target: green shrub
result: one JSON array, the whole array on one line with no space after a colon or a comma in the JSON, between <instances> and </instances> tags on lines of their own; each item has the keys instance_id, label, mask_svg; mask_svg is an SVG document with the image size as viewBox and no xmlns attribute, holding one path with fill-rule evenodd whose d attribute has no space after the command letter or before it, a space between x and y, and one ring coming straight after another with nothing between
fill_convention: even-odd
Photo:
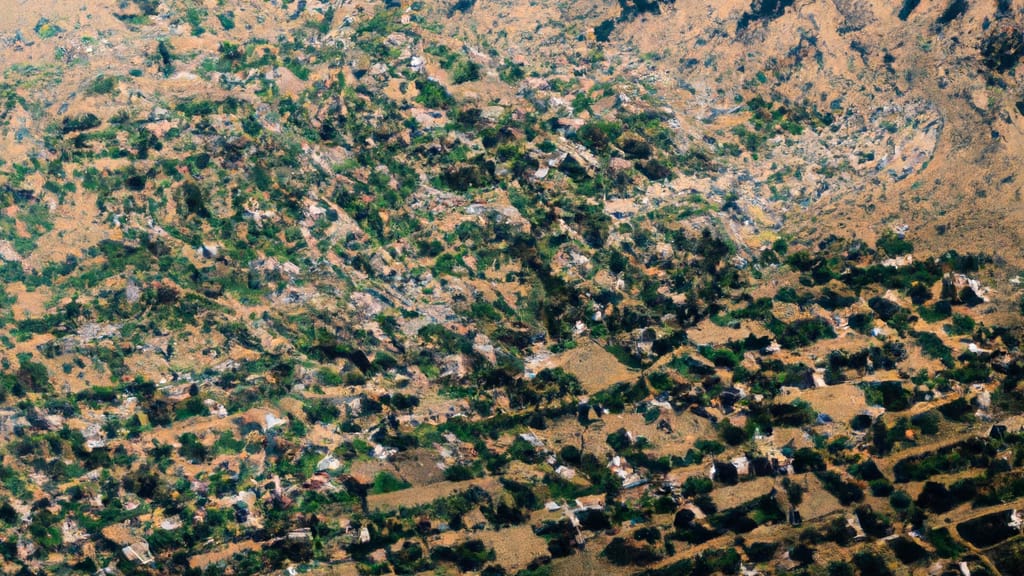
<instances>
[{"instance_id":1,"label":"green shrub","mask_svg":"<svg viewBox=\"0 0 1024 576\"><path fill-rule=\"evenodd\" d=\"M919 428L923 434L930 435L938 434L940 420L938 414L933 410L929 410L929 411L918 414L911 418L911 423Z\"/></svg>"},{"instance_id":2,"label":"green shrub","mask_svg":"<svg viewBox=\"0 0 1024 576\"><path fill-rule=\"evenodd\" d=\"M412 487L410 483L386 471L381 471L375 477L370 492L372 494L380 494L392 492Z\"/></svg>"},{"instance_id":3,"label":"green shrub","mask_svg":"<svg viewBox=\"0 0 1024 576\"><path fill-rule=\"evenodd\" d=\"M480 66L476 63L467 59L459 59L452 68L451 73L451 78L453 83L458 84L478 80L480 77Z\"/></svg>"},{"instance_id":4,"label":"green shrub","mask_svg":"<svg viewBox=\"0 0 1024 576\"><path fill-rule=\"evenodd\" d=\"M203 402L201 398L197 396L193 396L175 407L175 420L184 420L192 417L209 416L209 410Z\"/></svg>"},{"instance_id":5,"label":"green shrub","mask_svg":"<svg viewBox=\"0 0 1024 576\"><path fill-rule=\"evenodd\" d=\"M444 474L445 480L452 481L460 481L469 480L475 477L473 470L467 466L461 465L454 465L445 469Z\"/></svg>"},{"instance_id":6,"label":"green shrub","mask_svg":"<svg viewBox=\"0 0 1024 576\"><path fill-rule=\"evenodd\" d=\"M576 138L587 147L595 151L600 152L605 151L611 142L617 139L621 133L622 129L621 125L615 122L599 120L592 120L580 128L576 134Z\"/></svg>"},{"instance_id":7,"label":"green shrub","mask_svg":"<svg viewBox=\"0 0 1024 576\"><path fill-rule=\"evenodd\" d=\"M973 410L970 404L963 398L957 398L952 401L941 406L938 409L944 417L952 421L956 421L963 422L971 420L973 415Z\"/></svg>"},{"instance_id":8,"label":"green shrub","mask_svg":"<svg viewBox=\"0 0 1024 576\"><path fill-rule=\"evenodd\" d=\"M797 450L794 454L792 464L795 472L800 473L811 471L824 471L826 468L826 464L821 454L814 449L805 447Z\"/></svg>"},{"instance_id":9,"label":"green shrub","mask_svg":"<svg viewBox=\"0 0 1024 576\"><path fill-rule=\"evenodd\" d=\"M853 503L862 501L865 498L863 492L859 486L853 483L844 481L837 473L829 471L820 471L816 474L825 489L836 497L843 506L847 506Z\"/></svg>"},{"instance_id":10,"label":"green shrub","mask_svg":"<svg viewBox=\"0 0 1024 576\"><path fill-rule=\"evenodd\" d=\"M821 318L814 318L797 320L790 324L786 324L774 318L769 322L767 327L773 332L780 346L787 349L794 349L804 347L822 339L831 339L836 337L836 333L828 322Z\"/></svg>"},{"instance_id":11,"label":"green shrub","mask_svg":"<svg viewBox=\"0 0 1024 576\"><path fill-rule=\"evenodd\" d=\"M92 81L88 87L87 92L93 94L113 94L117 89L119 78L115 76L107 76L101 74Z\"/></svg>"},{"instance_id":12,"label":"green shrub","mask_svg":"<svg viewBox=\"0 0 1024 576\"><path fill-rule=\"evenodd\" d=\"M225 31L229 31L235 29L235 22L234 15L233 11L229 11L217 15L218 20Z\"/></svg>"},{"instance_id":13,"label":"green shrub","mask_svg":"<svg viewBox=\"0 0 1024 576\"><path fill-rule=\"evenodd\" d=\"M415 99L418 102L428 108L446 108L454 104L454 100L441 84L429 79L417 79L415 83L416 87L419 92Z\"/></svg>"},{"instance_id":14,"label":"green shrub","mask_svg":"<svg viewBox=\"0 0 1024 576\"><path fill-rule=\"evenodd\" d=\"M952 354L952 350L944 344L940 338L934 334L929 332L917 332L915 335L923 353L927 356L941 361L947 368L952 368L954 364Z\"/></svg>"},{"instance_id":15,"label":"green shrub","mask_svg":"<svg viewBox=\"0 0 1024 576\"><path fill-rule=\"evenodd\" d=\"M328 424L335 421L341 414L340 409L333 403L328 400L318 399L303 405L303 411L310 422L314 423L318 422Z\"/></svg>"},{"instance_id":16,"label":"green shrub","mask_svg":"<svg viewBox=\"0 0 1024 576\"><path fill-rule=\"evenodd\" d=\"M904 388L902 382L898 381L885 381L883 382L866 382L862 384L865 392L866 401L870 404L883 406L887 411L900 411L905 410L911 406L912 393Z\"/></svg>"},{"instance_id":17,"label":"green shrub","mask_svg":"<svg viewBox=\"0 0 1024 576\"><path fill-rule=\"evenodd\" d=\"M495 550L487 548L481 540L469 540L453 547L439 546L433 547L430 554L433 561L454 563L460 570L466 572L480 570L487 561L495 560Z\"/></svg>"},{"instance_id":18,"label":"green shrub","mask_svg":"<svg viewBox=\"0 0 1024 576\"><path fill-rule=\"evenodd\" d=\"M930 543L935 547L937 555L942 558L951 558L956 559L966 550L964 546L954 539L947 528L943 527L935 530L928 530L927 537Z\"/></svg>"},{"instance_id":19,"label":"green shrub","mask_svg":"<svg viewBox=\"0 0 1024 576\"><path fill-rule=\"evenodd\" d=\"M709 478L702 476L692 476L687 478L682 487L682 492L685 496L692 497L701 494L707 494L711 492L714 486L713 481Z\"/></svg>"},{"instance_id":20,"label":"green shrub","mask_svg":"<svg viewBox=\"0 0 1024 576\"><path fill-rule=\"evenodd\" d=\"M887 231L877 240L876 247L880 250L884 251L886 255L893 257L913 253L913 244L891 231Z\"/></svg>"},{"instance_id":21,"label":"green shrub","mask_svg":"<svg viewBox=\"0 0 1024 576\"><path fill-rule=\"evenodd\" d=\"M873 496L878 497L886 497L893 494L893 486L886 479L880 479L869 482L869 488Z\"/></svg>"},{"instance_id":22,"label":"green shrub","mask_svg":"<svg viewBox=\"0 0 1024 576\"><path fill-rule=\"evenodd\" d=\"M642 566L650 564L660 559L660 556L649 548L644 546L639 546L620 537L616 537L607 545L602 554L610 563L620 566L628 566L633 565Z\"/></svg>"},{"instance_id":23,"label":"green shrub","mask_svg":"<svg viewBox=\"0 0 1024 576\"><path fill-rule=\"evenodd\" d=\"M525 78L525 72L522 66L506 59L504 63L498 69L499 78L504 82L510 84L514 84Z\"/></svg>"},{"instance_id":24,"label":"green shrub","mask_svg":"<svg viewBox=\"0 0 1024 576\"><path fill-rule=\"evenodd\" d=\"M62 131L65 135L71 132L79 132L93 129L101 125L100 119L94 114L90 112L71 117L65 117L62 121Z\"/></svg>"},{"instance_id":25,"label":"green shrub","mask_svg":"<svg viewBox=\"0 0 1024 576\"><path fill-rule=\"evenodd\" d=\"M974 332L976 325L975 321L971 317L960 314L953 314L952 319L952 324L944 327L947 333L954 335L969 335Z\"/></svg>"}]
</instances>

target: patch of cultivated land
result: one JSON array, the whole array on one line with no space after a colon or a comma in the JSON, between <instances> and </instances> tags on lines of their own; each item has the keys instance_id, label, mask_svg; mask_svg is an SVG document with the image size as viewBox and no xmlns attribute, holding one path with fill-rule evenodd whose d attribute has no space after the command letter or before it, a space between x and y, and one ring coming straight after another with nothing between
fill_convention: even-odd
<instances>
[{"instance_id":1,"label":"patch of cultivated land","mask_svg":"<svg viewBox=\"0 0 1024 576\"><path fill-rule=\"evenodd\" d=\"M444 471L438 467L438 456L432 449L418 449L405 452L395 459L394 464L400 476L415 486L420 486L442 482L444 478Z\"/></svg>"},{"instance_id":2,"label":"patch of cultivated land","mask_svg":"<svg viewBox=\"0 0 1024 576\"><path fill-rule=\"evenodd\" d=\"M531 561L548 553L546 541L534 534L532 526L527 524L494 531L482 531L475 535L488 546L494 549L497 563L511 570L519 570L525 568Z\"/></svg>"},{"instance_id":3,"label":"patch of cultivated land","mask_svg":"<svg viewBox=\"0 0 1024 576\"><path fill-rule=\"evenodd\" d=\"M369 509L376 511L395 510L428 504L436 500L468 489L475 486L481 488L490 493L495 493L501 489L497 478L491 477L456 482L445 481L423 486L419 486L382 494L372 494L367 497Z\"/></svg>"},{"instance_id":4,"label":"patch of cultivated land","mask_svg":"<svg viewBox=\"0 0 1024 576\"><path fill-rule=\"evenodd\" d=\"M805 390L786 389L776 398L776 402L783 403L790 403L794 400L799 399L808 402L816 412L827 414L839 425L847 425L853 417L867 410L868 406L865 401L863 391L854 384L839 384L830 386Z\"/></svg>"},{"instance_id":5,"label":"patch of cultivated land","mask_svg":"<svg viewBox=\"0 0 1024 576\"><path fill-rule=\"evenodd\" d=\"M577 347L567 351L558 356L553 360L553 364L578 378L585 391L589 394L598 392L618 383L632 381L638 378L639 374L629 369L597 343L589 339L584 341Z\"/></svg>"},{"instance_id":6,"label":"patch of cultivated land","mask_svg":"<svg viewBox=\"0 0 1024 576\"><path fill-rule=\"evenodd\" d=\"M811 520L824 517L843 508L835 497L825 490L818 479L814 474L807 473L795 476L792 481L806 488L801 505L798 508L804 520Z\"/></svg>"},{"instance_id":7,"label":"patch of cultivated land","mask_svg":"<svg viewBox=\"0 0 1024 576\"><path fill-rule=\"evenodd\" d=\"M188 560L190 568L204 568L212 564L225 561L230 559L236 554L248 551L259 550L266 544L247 540L238 542L234 542L210 552L202 553L191 556Z\"/></svg>"},{"instance_id":8,"label":"patch of cultivated land","mask_svg":"<svg viewBox=\"0 0 1024 576\"><path fill-rule=\"evenodd\" d=\"M603 538L588 543L587 548L574 555L554 560L551 564L551 576L586 576L623 575L632 573L630 569L616 566L604 560L599 554L605 543Z\"/></svg>"},{"instance_id":9,"label":"patch of cultivated land","mask_svg":"<svg viewBox=\"0 0 1024 576\"><path fill-rule=\"evenodd\" d=\"M718 486L712 491L711 496L719 511L723 511L743 504L770 492L779 480L769 477L759 477L751 480L744 481L732 486Z\"/></svg>"}]
</instances>

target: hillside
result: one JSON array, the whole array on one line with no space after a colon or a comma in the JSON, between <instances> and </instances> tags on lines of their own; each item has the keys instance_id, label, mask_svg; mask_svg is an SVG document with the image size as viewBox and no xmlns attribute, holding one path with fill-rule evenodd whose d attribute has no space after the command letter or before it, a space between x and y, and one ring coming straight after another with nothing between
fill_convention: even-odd
<instances>
[{"instance_id":1,"label":"hillside","mask_svg":"<svg viewBox=\"0 0 1024 576\"><path fill-rule=\"evenodd\" d=\"M1018 80L1024 48L1024 11L1006 1L732 0L710 3L589 0L558 4L473 0L453 2L122 0L42 0L0 13L0 554L3 573L270 574L290 569L349 574L480 573L489 575L786 573L811 574L957 573L1012 574L1021 561L1021 408L1024 220L1017 171L1024 144L1024 97Z\"/></svg>"}]
</instances>

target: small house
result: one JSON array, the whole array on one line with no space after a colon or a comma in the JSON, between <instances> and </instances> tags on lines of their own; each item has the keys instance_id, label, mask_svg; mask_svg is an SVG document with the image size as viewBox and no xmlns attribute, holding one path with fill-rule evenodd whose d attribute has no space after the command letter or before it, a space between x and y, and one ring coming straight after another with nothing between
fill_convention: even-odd
<instances>
[{"instance_id":1,"label":"small house","mask_svg":"<svg viewBox=\"0 0 1024 576\"><path fill-rule=\"evenodd\" d=\"M148 543L144 540L140 540L130 545L122 548L122 552L127 559L143 565L147 565L153 562L154 558L150 551Z\"/></svg>"},{"instance_id":2,"label":"small house","mask_svg":"<svg viewBox=\"0 0 1024 576\"><path fill-rule=\"evenodd\" d=\"M846 525L854 531L853 542L859 542L866 539L866 534L863 529L859 517L855 514L846 516Z\"/></svg>"},{"instance_id":3,"label":"small house","mask_svg":"<svg viewBox=\"0 0 1024 576\"><path fill-rule=\"evenodd\" d=\"M730 386L722 390L719 396L722 406L731 406L743 399L745 395L742 390L734 386Z\"/></svg>"},{"instance_id":4,"label":"small house","mask_svg":"<svg viewBox=\"0 0 1024 576\"><path fill-rule=\"evenodd\" d=\"M795 526L802 526L802 518L799 512L795 507L791 507L788 514L788 520L790 525Z\"/></svg>"},{"instance_id":5,"label":"small house","mask_svg":"<svg viewBox=\"0 0 1024 576\"><path fill-rule=\"evenodd\" d=\"M605 507L605 494L596 494L594 495L584 496L577 498L575 502L578 510L603 510Z\"/></svg>"},{"instance_id":6,"label":"small house","mask_svg":"<svg viewBox=\"0 0 1024 576\"><path fill-rule=\"evenodd\" d=\"M759 477L768 476L774 476L776 472L775 467L770 459L766 457L752 457L749 464L752 474Z\"/></svg>"},{"instance_id":7,"label":"small house","mask_svg":"<svg viewBox=\"0 0 1024 576\"><path fill-rule=\"evenodd\" d=\"M750 462L746 456L738 456L740 457L733 458L730 463L735 467L737 475L742 476L746 476L750 474Z\"/></svg>"},{"instance_id":8,"label":"small house","mask_svg":"<svg viewBox=\"0 0 1024 576\"><path fill-rule=\"evenodd\" d=\"M576 476L576 472L573 468L562 465L560 465L555 469L555 473L559 475L562 479L571 480Z\"/></svg>"}]
</instances>

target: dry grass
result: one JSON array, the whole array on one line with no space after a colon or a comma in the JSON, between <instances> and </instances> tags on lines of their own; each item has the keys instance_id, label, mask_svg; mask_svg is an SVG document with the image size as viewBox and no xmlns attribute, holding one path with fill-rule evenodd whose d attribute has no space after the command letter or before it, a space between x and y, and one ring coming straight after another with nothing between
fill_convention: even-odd
<instances>
[{"instance_id":1,"label":"dry grass","mask_svg":"<svg viewBox=\"0 0 1024 576\"><path fill-rule=\"evenodd\" d=\"M631 370L621 363L612 355L595 342L588 340L583 342L577 347L552 358L552 365L560 367L567 372L577 377L588 394L596 393L620 382L633 381L640 375L636 372Z\"/></svg>"},{"instance_id":2,"label":"dry grass","mask_svg":"<svg viewBox=\"0 0 1024 576\"><path fill-rule=\"evenodd\" d=\"M194 555L189 557L189 566L192 568L203 568L212 564L229 560L236 554L247 551L258 551L263 547L263 543L259 543L249 540L231 543L214 551Z\"/></svg>"},{"instance_id":3,"label":"dry grass","mask_svg":"<svg viewBox=\"0 0 1024 576\"><path fill-rule=\"evenodd\" d=\"M855 416L868 408L863 391L854 384L840 384L831 386L806 390L788 390L777 397L776 403L788 403L798 399L808 402L815 411L829 415L837 425L844 426Z\"/></svg>"},{"instance_id":4,"label":"dry grass","mask_svg":"<svg viewBox=\"0 0 1024 576\"><path fill-rule=\"evenodd\" d=\"M16 295L17 299L10 309L14 316L15 320L22 320L26 318L43 316L49 308L48 303L52 296L51 292L47 287L43 286L38 287L31 291L26 290L24 284L20 282L13 282L5 286L5 291L10 295Z\"/></svg>"},{"instance_id":5,"label":"dry grass","mask_svg":"<svg viewBox=\"0 0 1024 576\"><path fill-rule=\"evenodd\" d=\"M400 476L415 486L423 486L444 481L444 471L437 466L438 458L437 453L431 449L416 449L401 453L394 459L394 464Z\"/></svg>"},{"instance_id":6,"label":"dry grass","mask_svg":"<svg viewBox=\"0 0 1024 576\"><path fill-rule=\"evenodd\" d=\"M768 493L776 485L777 479L769 477L759 477L751 480L742 482L733 486L718 486L711 492L711 496L716 506L721 511L736 507Z\"/></svg>"},{"instance_id":7,"label":"dry grass","mask_svg":"<svg viewBox=\"0 0 1024 576\"><path fill-rule=\"evenodd\" d=\"M797 483L808 488L804 494L802 503L798 508L805 521L820 518L839 510L843 509L838 500L825 490L815 475L811 474L803 474L792 479Z\"/></svg>"},{"instance_id":8,"label":"dry grass","mask_svg":"<svg viewBox=\"0 0 1024 576\"><path fill-rule=\"evenodd\" d=\"M495 562L513 573L524 568L533 560L548 553L546 542L541 538L535 535L531 526L525 524L497 531L485 531L474 533L474 537L478 537L486 545L494 549L496 556Z\"/></svg>"},{"instance_id":9,"label":"dry grass","mask_svg":"<svg viewBox=\"0 0 1024 576\"><path fill-rule=\"evenodd\" d=\"M742 340L748 336L751 332L748 328L744 327L738 328L732 328L719 326L708 320L703 320L694 328L686 332L689 340L692 345L697 346L709 345L714 346L722 345L730 341L737 340Z\"/></svg>"},{"instance_id":10,"label":"dry grass","mask_svg":"<svg viewBox=\"0 0 1024 576\"><path fill-rule=\"evenodd\" d=\"M377 494L368 496L368 504L370 509L375 511L396 510L404 507L408 508L428 504L436 500L468 489L474 486L479 487L495 495L501 488L496 478L490 477L486 478L455 482L446 481L426 486L415 487L384 494Z\"/></svg>"},{"instance_id":11,"label":"dry grass","mask_svg":"<svg viewBox=\"0 0 1024 576\"><path fill-rule=\"evenodd\" d=\"M629 574L635 571L612 565L599 556L609 539L599 538L587 543L586 549L571 556L554 560L551 565L551 576L608 576Z\"/></svg>"}]
</instances>

